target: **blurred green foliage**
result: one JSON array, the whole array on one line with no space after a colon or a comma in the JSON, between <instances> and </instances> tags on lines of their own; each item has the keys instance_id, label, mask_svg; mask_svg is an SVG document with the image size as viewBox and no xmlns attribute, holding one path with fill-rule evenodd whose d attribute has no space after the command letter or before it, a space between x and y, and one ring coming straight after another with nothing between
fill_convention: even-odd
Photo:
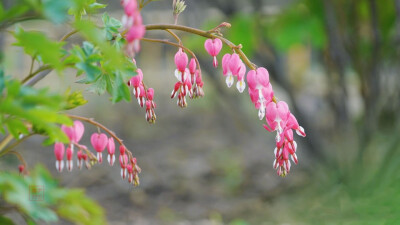
<instances>
[{"instance_id":1,"label":"blurred green foliage","mask_svg":"<svg viewBox=\"0 0 400 225\"><path fill-rule=\"evenodd\" d=\"M105 219L103 215L103 209L90 199L85 196L83 190L77 189L69 189L61 188L50 174L44 167L38 165L31 171L29 176L22 176L17 173L1 172L0 179L0 197L4 202L2 209L11 209L12 212L14 206L22 213L28 224L35 224L41 222L55 222L60 217L76 224L91 225L98 225L105 224ZM14 224L5 217L0 217L0 221L6 221L2 224Z\"/></svg>"},{"instance_id":2,"label":"blurred green foliage","mask_svg":"<svg viewBox=\"0 0 400 225\"><path fill-rule=\"evenodd\" d=\"M322 1L298 1L298 2L285 9L275 18L269 21L264 22L263 27L263 35L271 40L272 44L281 50L287 50L294 45L310 45L316 48L322 48L326 46L327 38L325 32L324 21L322 13L323 9Z\"/></svg>"},{"instance_id":3,"label":"blurred green foliage","mask_svg":"<svg viewBox=\"0 0 400 225\"><path fill-rule=\"evenodd\" d=\"M63 48L64 43L60 42L52 41L41 32L29 31L25 31L21 28L17 26L14 36L17 41L13 44L19 46L23 48L26 54L30 55L34 58L37 58L41 63L45 63L59 71L63 69L63 64L60 59L64 56L63 52Z\"/></svg>"},{"instance_id":4,"label":"blurred green foliage","mask_svg":"<svg viewBox=\"0 0 400 225\"><path fill-rule=\"evenodd\" d=\"M15 139L19 139L19 135L22 134L26 135L30 133L29 126L32 126L32 130L37 133L43 134L50 138L45 142L48 144L54 143L55 141L68 142L68 139L58 126L60 124L72 124L71 120L66 116L58 112L66 107L66 97L59 95L50 93L47 88L40 89L36 89L26 86L22 86L19 81L4 76L4 72L0 70L0 83L3 83L0 92L2 94L0 100L0 118L1 126L0 131L4 134L6 130L13 135Z\"/></svg>"}]
</instances>

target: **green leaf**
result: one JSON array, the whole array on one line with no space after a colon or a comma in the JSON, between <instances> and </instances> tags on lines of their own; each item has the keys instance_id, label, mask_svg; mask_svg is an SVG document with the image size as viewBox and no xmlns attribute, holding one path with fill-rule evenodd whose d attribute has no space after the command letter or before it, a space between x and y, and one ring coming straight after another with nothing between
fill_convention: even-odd
<instances>
[{"instance_id":1,"label":"green leaf","mask_svg":"<svg viewBox=\"0 0 400 225\"><path fill-rule=\"evenodd\" d=\"M18 40L14 45L21 46L27 54L33 57L40 56L43 63L48 64L58 70L61 70L63 67L62 57L63 57L63 48L64 42L59 42L53 41L47 37L47 36L40 32L30 31L24 31L22 28L18 27L14 33L14 37Z\"/></svg>"},{"instance_id":2,"label":"green leaf","mask_svg":"<svg viewBox=\"0 0 400 225\"><path fill-rule=\"evenodd\" d=\"M10 219L6 217L0 216L0 224L3 225L14 225L14 222Z\"/></svg>"},{"instance_id":3,"label":"green leaf","mask_svg":"<svg viewBox=\"0 0 400 225\"><path fill-rule=\"evenodd\" d=\"M50 0L49 0L43 0L43 5L44 13L45 17L46 17L55 23L61 23L65 22L68 18L68 10L71 6L71 1Z\"/></svg>"},{"instance_id":4,"label":"green leaf","mask_svg":"<svg viewBox=\"0 0 400 225\"><path fill-rule=\"evenodd\" d=\"M116 78L115 83L115 87L113 90L113 96L112 100L114 103L119 101L123 99L127 101L130 101L130 92L128 87L126 83L125 83L120 75L117 75Z\"/></svg>"},{"instance_id":5,"label":"green leaf","mask_svg":"<svg viewBox=\"0 0 400 225\"><path fill-rule=\"evenodd\" d=\"M77 68L85 72L87 77L87 80L90 82L96 80L98 76L99 76L101 72L99 68L98 67L87 62L79 62L81 63L77 63L76 66Z\"/></svg>"},{"instance_id":6,"label":"green leaf","mask_svg":"<svg viewBox=\"0 0 400 225\"><path fill-rule=\"evenodd\" d=\"M24 123L20 120L16 119L8 119L6 124L9 132L10 132L15 139L19 139L19 135L22 134L29 134L29 132L27 128Z\"/></svg>"},{"instance_id":7,"label":"green leaf","mask_svg":"<svg viewBox=\"0 0 400 225\"><path fill-rule=\"evenodd\" d=\"M67 189L60 187L48 171L42 166L36 166L27 177L20 176L17 172L0 172L0 198L7 204L15 207L18 212L22 213L28 217L27 224L33 224L46 222L46 224L55 224L59 216L70 222L77 224L91 225L97 224L101 225L106 224L104 214L104 210L95 202L86 196L83 190L77 189ZM9 225L14 224L7 218L0 215L0 224ZM40 196L40 201L33 200L35 196Z\"/></svg>"}]
</instances>

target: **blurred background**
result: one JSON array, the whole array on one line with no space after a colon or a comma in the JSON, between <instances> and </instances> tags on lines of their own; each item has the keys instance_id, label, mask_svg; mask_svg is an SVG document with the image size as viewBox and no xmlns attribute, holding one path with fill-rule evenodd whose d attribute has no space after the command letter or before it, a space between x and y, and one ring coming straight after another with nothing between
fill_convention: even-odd
<instances>
[{"instance_id":1,"label":"blurred background","mask_svg":"<svg viewBox=\"0 0 400 225\"><path fill-rule=\"evenodd\" d=\"M54 166L54 155L51 147L42 147L40 138L33 138L19 149L30 165L44 163L63 186L82 188L105 209L106 217L110 224L194 224L198 225L215 224L243 225L256 224L400 224L400 148L399 137L400 79L399 75L400 37L400 1L360 0L356 1L336 0L248 0L186 0L187 8L179 17L178 24L209 30L223 22L230 22L233 27L223 30L223 35L236 44L243 44L243 50L255 64L268 68L276 97L288 102L291 110L307 133L307 138L297 136L299 165L292 166L289 176L281 179L272 167L275 135L264 130L246 91L240 95L234 87L227 89L221 68L212 68L212 59L203 48L204 38L177 32L185 45L196 53L202 66L205 98L189 100L187 109L180 109L169 97L175 81L174 47L142 42L142 50L135 60L143 71L146 84L155 89L157 122L153 126L146 123L144 110L135 101L111 104L106 96L98 96L85 91L88 104L71 112L93 118L116 132L133 151L142 169L140 187L134 188L121 178L119 169L104 163L87 170L57 173ZM171 1L151 2L142 12L144 23L173 23ZM23 51L15 46L7 47L5 59L11 74L26 74L31 60L23 57ZM49 86L56 91L83 89L85 85L75 84L75 71L60 78L54 74L36 86ZM23 23L24 27L49 31L49 35L58 39L65 34L67 28L36 21ZM123 13L118 0L106 7L111 16L120 19ZM172 40L166 32L148 30L146 37ZM86 125L87 130L82 143L90 145L89 134L94 128ZM71 45L81 43L80 36L73 36ZM4 47L14 41L6 35ZM225 46L218 58L230 51ZM58 224L69 224L63 220Z\"/></svg>"}]
</instances>

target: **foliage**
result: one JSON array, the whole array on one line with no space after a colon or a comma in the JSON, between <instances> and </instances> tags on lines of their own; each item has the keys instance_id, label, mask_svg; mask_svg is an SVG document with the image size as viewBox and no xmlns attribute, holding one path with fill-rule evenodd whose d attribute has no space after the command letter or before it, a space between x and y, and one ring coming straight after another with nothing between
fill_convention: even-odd
<instances>
[{"instance_id":1,"label":"foliage","mask_svg":"<svg viewBox=\"0 0 400 225\"><path fill-rule=\"evenodd\" d=\"M0 179L0 198L6 202L5 208L17 207L18 210L23 213L24 217L29 224L36 224L36 222L43 221L49 223L56 221L59 217L78 224L90 225L91 224L105 224L104 220L103 211L97 204L85 196L83 190L77 189L67 189L59 187L58 184L50 174L43 166L38 165L31 171L30 176L24 177L17 173L13 172L1 172ZM1 224L14 224L10 220L5 217L0 217ZM37 194L33 193L37 189Z\"/></svg>"},{"instance_id":2,"label":"foliage","mask_svg":"<svg viewBox=\"0 0 400 225\"><path fill-rule=\"evenodd\" d=\"M0 83L3 84L0 90L2 94L0 104L0 111L1 131L4 135L6 128L12 134L15 139L19 139L20 134L26 135L30 133L29 128L30 126L34 132L48 136L46 143L50 144L56 141L68 142L66 135L62 132L57 124L72 124L71 120L58 112L66 107L67 96L63 96L49 93L48 88L36 89L30 87L24 86L18 81L9 77L4 77L3 72L0 70Z\"/></svg>"},{"instance_id":3,"label":"foliage","mask_svg":"<svg viewBox=\"0 0 400 225\"><path fill-rule=\"evenodd\" d=\"M4 55L0 52L0 132L4 135L9 134L11 138L4 138L0 145L0 157L8 153L14 145L7 145L13 137L16 141L12 144L18 144L22 137L28 137L34 134L39 134L47 137L43 144L48 145L57 142L69 143L69 138L60 130L60 125L72 125L72 121L64 112L83 105L87 103L83 96L81 91L69 89L63 93L54 93L48 88L33 88L34 83L41 79L54 69L61 76L67 68L73 68L77 70L78 83L87 84L88 90L98 94L110 93L112 102L117 102L123 100L130 101L130 92L126 83L135 73L136 68L130 58L126 57L122 48L126 41L121 36L122 23L104 12L101 26L92 22L90 15L107 6L99 3L94 0L17 0L0 2L0 31L9 30L15 39L13 45L21 48L32 60L31 69L24 79L20 80L13 76L9 76L7 69L4 65ZM56 182L44 168L39 166L26 177L13 173L3 173L0 177L0 195L10 207L15 207L26 218L28 225L41 221L52 223L60 217L77 224L105 224L103 210L94 202L85 196L84 191L76 189L67 189L59 188ZM70 25L73 30L65 34L59 41L49 37L45 30L29 30L18 23L36 19L46 20L56 24ZM29 185L41 185L45 187L45 201L29 201ZM81 45L68 46L66 41L69 37L79 31L84 40ZM0 224L14 224L7 217L0 217Z\"/></svg>"}]
</instances>

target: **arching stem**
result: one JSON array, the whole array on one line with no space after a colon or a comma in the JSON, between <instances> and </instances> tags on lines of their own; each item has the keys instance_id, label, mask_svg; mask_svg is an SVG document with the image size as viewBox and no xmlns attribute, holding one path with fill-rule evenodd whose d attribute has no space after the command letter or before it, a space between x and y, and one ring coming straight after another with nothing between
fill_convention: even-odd
<instances>
[{"instance_id":1,"label":"arching stem","mask_svg":"<svg viewBox=\"0 0 400 225\"><path fill-rule=\"evenodd\" d=\"M133 157L133 155L123 143L123 140L116 136L115 133L103 125L95 121L91 118L81 117L83 116L79 116L67 114L66 115L72 119L74 119L86 122L95 126L98 127L103 130L111 136L122 146L124 146L124 147L130 158L131 160Z\"/></svg>"}]
</instances>

